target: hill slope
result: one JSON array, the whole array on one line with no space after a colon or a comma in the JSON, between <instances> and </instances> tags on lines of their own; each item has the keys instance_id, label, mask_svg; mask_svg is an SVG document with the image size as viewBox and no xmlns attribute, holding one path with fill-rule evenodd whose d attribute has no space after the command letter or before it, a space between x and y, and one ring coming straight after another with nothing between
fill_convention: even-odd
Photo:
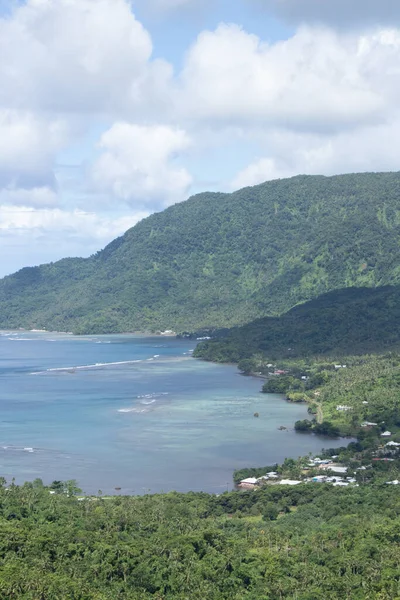
<instances>
[{"instance_id":1,"label":"hill slope","mask_svg":"<svg viewBox=\"0 0 400 600\"><path fill-rule=\"evenodd\" d=\"M193 356L219 362L236 362L260 353L272 359L321 355L343 356L376 352L383 352L400 348L400 286L388 286L379 288L353 288L334 291L292 309L280 317L258 319L244 326L218 332L215 339L198 345Z\"/></svg>"},{"instance_id":2,"label":"hill slope","mask_svg":"<svg viewBox=\"0 0 400 600\"><path fill-rule=\"evenodd\" d=\"M90 333L158 329L182 330L237 325L267 314L278 315L294 306L331 290L352 286L378 286L400 282L400 173L347 175L334 177L304 176L270 182L230 194L204 193L145 219L93 257L86 259L66 259L57 263L24 269L0 281L0 327L50 328Z\"/></svg>"}]
</instances>

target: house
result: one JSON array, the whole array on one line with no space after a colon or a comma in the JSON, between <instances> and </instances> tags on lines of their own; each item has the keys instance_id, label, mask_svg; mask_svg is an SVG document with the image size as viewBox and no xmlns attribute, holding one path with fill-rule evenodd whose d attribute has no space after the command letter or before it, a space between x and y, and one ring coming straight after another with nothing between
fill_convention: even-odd
<instances>
[{"instance_id":1,"label":"house","mask_svg":"<svg viewBox=\"0 0 400 600\"><path fill-rule=\"evenodd\" d=\"M289 480L281 480L280 483L282 485L297 485L302 483L302 481L296 480L291 480L287 479Z\"/></svg>"},{"instance_id":2,"label":"house","mask_svg":"<svg viewBox=\"0 0 400 600\"><path fill-rule=\"evenodd\" d=\"M347 411L352 410L352 407L344 405L338 405L336 408L337 411Z\"/></svg>"},{"instance_id":3,"label":"house","mask_svg":"<svg viewBox=\"0 0 400 600\"><path fill-rule=\"evenodd\" d=\"M347 473L348 468L343 466L333 465L329 465L327 469L336 473L343 473L341 474Z\"/></svg>"},{"instance_id":4,"label":"house","mask_svg":"<svg viewBox=\"0 0 400 600\"><path fill-rule=\"evenodd\" d=\"M336 481L338 482L333 483L333 486L348 486L349 484L349 483L341 481Z\"/></svg>"},{"instance_id":5,"label":"house","mask_svg":"<svg viewBox=\"0 0 400 600\"><path fill-rule=\"evenodd\" d=\"M386 482L386 484L393 485L399 485L400 483L400 481L398 480L393 480L395 481Z\"/></svg>"},{"instance_id":6,"label":"house","mask_svg":"<svg viewBox=\"0 0 400 600\"><path fill-rule=\"evenodd\" d=\"M381 433L381 437L389 437L393 434L389 431L384 431L386 432Z\"/></svg>"},{"instance_id":7,"label":"house","mask_svg":"<svg viewBox=\"0 0 400 600\"><path fill-rule=\"evenodd\" d=\"M400 443L397 443L393 441L391 441L384 445L387 447L389 446L390 447L400 447Z\"/></svg>"},{"instance_id":8,"label":"house","mask_svg":"<svg viewBox=\"0 0 400 600\"><path fill-rule=\"evenodd\" d=\"M377 423L365 421L361 425L361 427L371 427L379 425Z\"/></svg>"},{"instance_id":9,"label":"house","mask_svg":"<svg viewBox=\"0 0 400 600\"><path fill-rule=\"evenodd\" d=\"M238 486L246 489L252 489L257 485L258 481L258 479L253 477L249 478L248 478L241 481L240 482Z\"/></svg>"}]
</instances>

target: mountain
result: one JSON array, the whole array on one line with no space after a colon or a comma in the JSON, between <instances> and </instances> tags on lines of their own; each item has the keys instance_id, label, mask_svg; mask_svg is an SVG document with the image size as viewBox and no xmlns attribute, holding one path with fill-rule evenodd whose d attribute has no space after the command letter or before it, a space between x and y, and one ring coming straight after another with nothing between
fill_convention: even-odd
<instances>
[{"instance_id":1,"label":"mountain","mask_svg":"<svg viewBox=\"0 0 400 600\"><path fill-rule=\"evenodd\" d=\"M179 331L239 325L265 315L279 315L296 305L335 289L356 286L371 287L400 283L400 173L370 173L331 177L303 176L269 182L229 194L204 193L147 218L95 255L87 259L68 259L34 268L26 268L0 281L0 327L44 328L85 333L170 329Z\"/></svg>"},{"instance_id":2,"label":"mountain","mask_svg":"<svg viewBox=\"0 0 400 600\"><path fill-rule=\"evenodd\" d=\"M218 362L239 362L260 353L269 359L323 355L341 356L398 350L400 346L400 286L386 286L379 288L351 288L334 291L292 309L280 317L258 319L244 326L216 332L213 340L200 343L193 354L197 357Z\"/></svg>"}]
</instances>

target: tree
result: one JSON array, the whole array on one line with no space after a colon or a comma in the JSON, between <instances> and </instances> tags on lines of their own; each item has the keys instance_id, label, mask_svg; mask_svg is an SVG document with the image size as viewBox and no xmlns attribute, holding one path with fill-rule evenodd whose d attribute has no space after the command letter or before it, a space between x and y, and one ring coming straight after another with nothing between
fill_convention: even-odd
<instances>
[{"instance_id":1,"label":"tree","mask_svg":"<svg viewBox=\"0 0 400 600\"><path fill-rule=\"evenodd\" d=\"M277 519L279 514L279 512L277 508L272 502L266 504L263 510L263 519L266 521L273 521Z\"/></svg>"},{"instance_id":2,"label":"tree","mask_svg":"<svg viewBox=\"0 0 400 600\"><path fill-rule=\"evenodd\" d=\"M313 424L311 420L305 419L306 420L297 421L295 424L295 430L301 432L309 432L312 430Z\"/></svg>"}]
</instances>

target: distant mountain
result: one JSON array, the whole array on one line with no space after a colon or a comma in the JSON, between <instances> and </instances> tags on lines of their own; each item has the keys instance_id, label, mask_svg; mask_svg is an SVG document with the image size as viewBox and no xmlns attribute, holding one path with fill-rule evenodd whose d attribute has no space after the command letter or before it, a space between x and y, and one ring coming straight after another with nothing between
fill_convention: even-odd
<instances>
[{"instance_id":1,"label":"distant mountain","mask_svg":"<svg viewBox=\"0 0 400 600\"><path fill-rule=\"evenodd\" d=\"M262 318L244 326L214 333L216 338L198 345L195 351L195 357L218 362L236 362L261 354L270 359L322 355L341 356L391 351L400 349L400 286L388 286L379 288L351 288L331 292L304 304L297 306L279 318Z\"/></svg>"},{"instance_id":2,"label":"distant mountain","mask_svg":"<svg viewBox=\"0 0 400 600\"><path fill-rule=\"evenodd\" d=\"M34 268L26 268L0 281L0 327L46 328L84 333L169 329L178 331L238 325L264 315L278 315L297 305L331 290L353 286L372 287L400 283L400 173L374 174L370 173L331 177L303 176L269 182L230 194L204 193L147 218L89 259L68 259Z\"/></svg>"}]
</instances>

